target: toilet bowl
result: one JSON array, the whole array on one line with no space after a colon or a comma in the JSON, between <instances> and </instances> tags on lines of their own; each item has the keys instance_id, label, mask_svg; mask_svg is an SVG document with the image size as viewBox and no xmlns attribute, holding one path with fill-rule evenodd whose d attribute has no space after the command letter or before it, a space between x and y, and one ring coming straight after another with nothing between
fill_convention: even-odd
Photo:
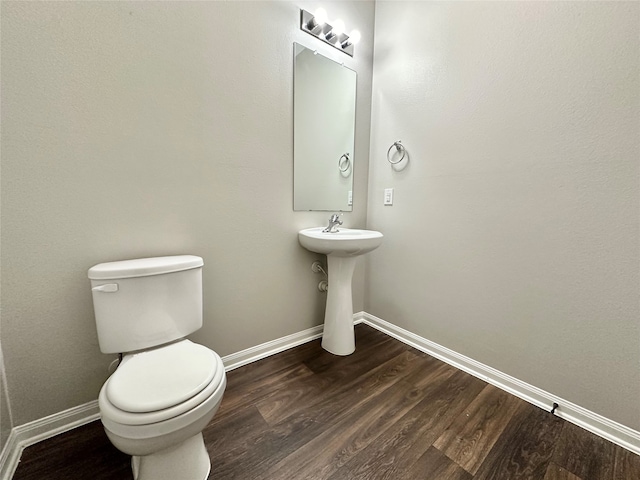
<instances>
[{"instance_id":1,"label":"toilet bowl","mask_svg":"<svg viewBox=\"0 0 640 480\"><path fill-rule=\"evenodd\" d=\"M187 339L169 345L124 356L118 369L107 381L102 388L99 397L101 419L107 435L114 446L123 452L133 456L132 466L136 480L155 479L206 479L210 470L210 462L201 432L212 419L220 404L226 385L226 377L221 358L214 352Z\"/></svg>"},{"instance_id":2,"label":"toilet bowl","mask_svg":"<svg viewBox=\"0 0 640 480\"><path fill-rule=\"evenodd\" d=\"M202 258L189 255L129 260L99 264L89 270L100 349L105 353L122 353L122 359L116 370L107 380L100 391L98 403L105 432L115 447L131 456L134 480L205 480L211 472L211 462L201 433L212 419L220 404L226 387L226 376L223 363L218 354L206 347L192 342L184 337L202 327Z\"/></svg>"}]
</instances>

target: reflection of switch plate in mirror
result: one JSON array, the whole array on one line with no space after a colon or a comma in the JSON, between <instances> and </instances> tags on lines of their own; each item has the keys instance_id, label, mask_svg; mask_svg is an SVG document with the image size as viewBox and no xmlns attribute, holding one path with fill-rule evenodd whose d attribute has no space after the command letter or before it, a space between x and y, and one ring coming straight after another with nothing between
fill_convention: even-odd
<instances>
[{"instance_id":1,"label":"reflection of switch plate in mirror","mask_svg":"<svg viewBox=\"0 0 640 480\"><path fill-rule=\"evenodd\" d=\"M386 188L384 191L384 205L393 205L393 188Z\"/></svg>"},{"instance_id":2,"label":"reflection of switch plate in mirror","mask_svg":"<svg viewBox=\"0 0 640 480\"><path fill-rule=\"evenodd\" d=\"M348 206L352 206L353 204L352 194L352 190L351 190L349 191L348 192Z\"/></svg>"}]
</instances>

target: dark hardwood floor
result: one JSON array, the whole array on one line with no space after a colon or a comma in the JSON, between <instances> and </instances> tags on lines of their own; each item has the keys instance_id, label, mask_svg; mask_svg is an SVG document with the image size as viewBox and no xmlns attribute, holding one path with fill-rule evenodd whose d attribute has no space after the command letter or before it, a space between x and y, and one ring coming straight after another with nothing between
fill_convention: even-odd
<instances>
[{"instance_id":1,"label":"dark hardwood floor","mask_svg":"<svg viewBox=\"0 0 640 480\"><path fill-rule=\"evenodd\" d=\"M266 480L351 480L362 479L427 480L515 480L640 480L640 457L362 324L356 327L357 351L348 357L337 357L322 350L318 340L229 372L227 389L219 412L203 433L212 461L211 479ZM129 458L111 446L98 421L26 448L13 480L46 479L131 480Z\"/></svg>"}]
</instances>

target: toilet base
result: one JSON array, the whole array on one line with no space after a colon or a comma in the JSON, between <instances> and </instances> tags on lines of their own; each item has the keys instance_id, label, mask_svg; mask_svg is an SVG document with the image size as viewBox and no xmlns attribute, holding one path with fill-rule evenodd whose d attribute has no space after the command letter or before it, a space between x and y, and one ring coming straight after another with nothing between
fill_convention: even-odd
<instances>
[{"instance_id":1,"label":"toilet base","mask_svg":"<svg viewBox=\"0 0 640 480\"><path fill-rule=\"evenodd\" d=\"M149 455L132 457L132 467L134 480L206 480L211 470L211 462L203 440L202 433L198 433L177 445Z\"/></svg>"}]
</instances>

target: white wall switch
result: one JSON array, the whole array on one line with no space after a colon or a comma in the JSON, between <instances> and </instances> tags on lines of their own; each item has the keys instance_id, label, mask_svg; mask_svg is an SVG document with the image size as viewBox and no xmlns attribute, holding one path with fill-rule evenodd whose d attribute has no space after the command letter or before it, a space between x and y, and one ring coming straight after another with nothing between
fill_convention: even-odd
<instances>
[{"instance_id":1,"label":"white wall switch","mask_svg":"<svg viewBox=\"0 0 640 480\"><path fill-rule=\"evenodd\" d=\"M352 190L348 191L348 206L352 206L353 205Z\"/></svg>"},{"instance_id":2,"label":"white wall switch","mask_svg":"<svg viewBox=\"0 0 640 480\"><path fill-rule=\"evenodd\" d=\"M392 188L386 188L384 191L384 205L393 205L393 197L394 189Z\"/></svg>"}]
</instances>

